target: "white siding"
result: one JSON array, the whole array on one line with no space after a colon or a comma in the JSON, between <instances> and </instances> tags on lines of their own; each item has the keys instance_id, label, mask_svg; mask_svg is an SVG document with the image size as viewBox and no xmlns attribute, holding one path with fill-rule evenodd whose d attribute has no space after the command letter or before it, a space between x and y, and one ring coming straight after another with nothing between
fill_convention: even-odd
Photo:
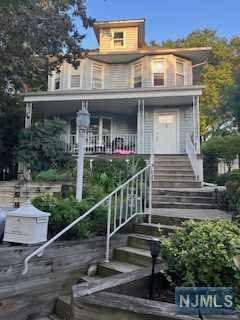
<instances>
[{"instance_id":1,"label":"white siding","mask_svg":"<svg viewBox=\"0 0 240 320\"><path fill-rule=\"evenodd\" d=\"M131 65L129 64L116 64L112 65L106 65L105 68L105 88L108 89L128 88L130 87L131 75Z\"/></svg>"}]
</instances>

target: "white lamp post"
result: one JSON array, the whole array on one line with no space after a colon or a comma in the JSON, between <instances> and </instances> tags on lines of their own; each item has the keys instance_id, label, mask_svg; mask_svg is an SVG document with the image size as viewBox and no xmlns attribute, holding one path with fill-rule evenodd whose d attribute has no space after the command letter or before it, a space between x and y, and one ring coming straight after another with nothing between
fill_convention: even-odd
<instances>
[{"instance_id":1,"label":"white lamp post","mask_svg":"<svg viewBox=\"0 0 240 320\"><path fill-rule=\"evenodd\" d=\"M90 115L88 111L86 110L80 110L77 114L76 122L76 126L79 134L78 135L78 148L77 169L77 173L76 194L76 199L79 201L83 200L82 199L83 183L83 178L84 160L85 146L85 142L86 132L89 127L90 123Z\"/></svg>"}]
</instances>

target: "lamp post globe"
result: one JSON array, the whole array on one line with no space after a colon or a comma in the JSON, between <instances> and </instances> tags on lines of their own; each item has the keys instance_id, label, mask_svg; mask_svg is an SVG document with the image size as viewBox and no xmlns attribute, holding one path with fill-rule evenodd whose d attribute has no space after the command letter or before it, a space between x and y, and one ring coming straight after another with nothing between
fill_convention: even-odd
<instances>
[{"instance_id":1,"label":"lamp post globe","mask_svg":"<svg viewBox=\"0 0 240 320\"><path fill-rule=\"evenodd\" d=\"M83 183L83 175L84 163L85 143L86 131L87 131L90 125L90 115L88 111L86 110L81 110L77 112L76 123L76 125L78 133L78 147L77 168L77 173L76 194L76 199L79 201L83 200L82 199Z\"/></svg>"}]
</instances>

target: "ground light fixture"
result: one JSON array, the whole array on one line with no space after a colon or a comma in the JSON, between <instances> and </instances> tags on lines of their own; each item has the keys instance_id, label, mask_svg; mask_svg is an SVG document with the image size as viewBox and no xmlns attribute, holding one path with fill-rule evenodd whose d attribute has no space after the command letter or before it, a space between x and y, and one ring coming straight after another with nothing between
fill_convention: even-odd
<instances>
[{"instance_id":1,"label":"ground light fixture","mask_svg":"<svg viewBox=\"0 0 240 320\"><path fill-rule=\"evenodd\" d=\"M160 250L160 244L161 244L159 239L157 238L153 238L150 242L149 246L150 250L150 252L152 259L152 271L150 280L149 293L149 297L150 299L154 299L155 280L155 268L157 257L159 256Z\"/></svg>"},{"instance_id":2,"label":"ground light fixture","mask_svg":"<svg viewBox=\"0 0 240 320\"><path fill-rule=\"evenodd\" d=\"M84 163L85 145L86 133L90 125L90 116L89 112L85 109L84 109L77 112L76 125L77 130L78 134L78 147L77 168L77 173L76 194L76 199L79 201L83 200L82 199L83 183L83 175Z\"/></svg>"}]
</instances>

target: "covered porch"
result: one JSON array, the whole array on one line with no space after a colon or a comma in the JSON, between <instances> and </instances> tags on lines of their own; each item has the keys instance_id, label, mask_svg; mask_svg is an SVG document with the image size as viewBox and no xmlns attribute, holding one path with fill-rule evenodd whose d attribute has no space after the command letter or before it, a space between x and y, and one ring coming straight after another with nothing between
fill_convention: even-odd
<instances>
[{"instance_id":1,"label":"covered porch","mask_svg":"<svg viewBox=\"0 0 240 320\"><path fill-rule=\"evenodd\" d=\"M66 143L66 150L72 153L77 153L78 134L76 127L76 115L77 111L83 108L87 109L91 116L91 123L90 128L86 135L86 154L120 154L124 155L137 154L171 154L186 153L186 138L190 136L196 153L200 153L199 124L199 97L202 92L202 87L194 86L181 88L166 88L111 90L93 90L83 91L73 90L69 91L47 92L32 93L25 95L24 100L26 104L26 113L25 128L31 127L32 120L39 119L58 117L67 121L66 134L62 137Z\"/></svg>"}]
</instances>

